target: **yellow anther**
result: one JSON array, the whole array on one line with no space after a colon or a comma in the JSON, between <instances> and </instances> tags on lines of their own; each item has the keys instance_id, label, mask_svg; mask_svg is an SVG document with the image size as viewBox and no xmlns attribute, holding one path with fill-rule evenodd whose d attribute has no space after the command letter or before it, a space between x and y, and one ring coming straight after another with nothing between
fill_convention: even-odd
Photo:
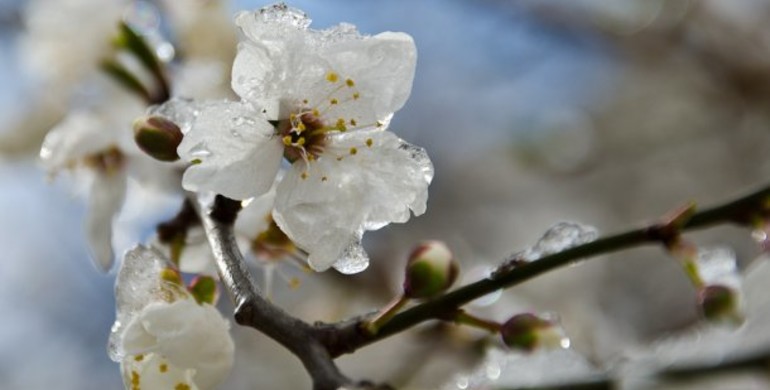
<instances>
[{"instance_id":1,"label":"yellow anther","mask_svg":"<svg viewBox=\"0 0 770 390\"><path fill-rule=\"evenodd\" d=\"M139 354L134 357L135 361L140 362L144 359L144 355L143 354Z\"/></svg>"},{"instance_id":2,"label":"yellow anther","mask_svg":"<svg viewBox=\"0 0 770 390\"><path fill-rule=\"evenodd\" d=\"M285 146L291 146L292 144L292 137L288 135L286 136L284 136L282 140Z\"/></svg>"},{"instance_id":3,"label":"yellow anther","mask_svg":"<svg viewBox=\"0 0 770 390\"><path fill-rule=\"evenodd\" d=\"M353 147L351 147L349 152L350 152L351 155L356 155L358 151L357 148Z\"/></svg>"},{"instance_id":4,"label":"yellow anther","mask_svg":"<svg viewBox=\"0 0 770 390\"><path fill-rule=\"evenodd\" d=\"M307 179L308 175L306 172L302 172L301 177L302 180Z\"/></svg>"},{"instance_id":5,"label":"yellow anther","mask_svg":"<svg viewBox=\"0 0 770 390\"><path fill-rule=\"evenodd\" d=\"M304 123L300 121L297 125L296 128L299 132L306 130L306 127Z\"/></svg>"},{"instance_id":6,"label":"yellow anther","mask_svg":"<svg viewBox=\"0 0 770 390\"><path fill-rule=\"evenodd\" d=\"M297 118L296 114L292 113L291 115L290 113L290 121L294 122Z\"/></svg>"},{"instance_id":7,"label":"yellow anther","mask_svg":"<svg viewBox=\"0 0 770 390\"><path fill-rule=\"evenodd\" d=\"M341 131L345 131L347 130L345 121L343 118L339 118L337 122L336 123L336 128Z\"/></svg>"},{"instance_id":8,"label":"yellow anther","mask_svg":"<svg viewBox=\"0 0 770 390\"><path fill-rule=\"evenodd\" d=\"M190 386L184 383L179 383L175 386L174 390L190 390L191 388Z\"/></svg>"},{"instance_id":9,"label":"yellow anther","mask_svg":"<svg viewBox=\"0 0 770 390\"><path fill-rule=\"evenodd\" d=\"M373 143L373 139L372 138L368 138L366 141L367 148L368 147L372 147Z\"/></svg>"},{"instance_id":10,"label":"yellow anther","mask_svg":"<svg viewBox=\"0 0 770 390\"><path fill-rule=\"evenodd\" d=\"M330 99L330 105L335 105L339 103L338 99L334 98Z\"/></svg>"},{"instance_id":11,"label":"yellow anther","mask_svg":"<svg viewBox=\"0 0 770 390\"><path fill-rule=\"evenodd\" d=\"M138 386L140 382L140 376L138 372L134 370L132 370L131 375L131 384L134 386Z\"/></svg>"},{"instance_id":12,"label":"yellow anther","mask_svg":"<svg viewBox=\"0 0 770 390\"><path fill-rule=\"evenodd\" d=\"M168 371L168 367L167 364L163 363L159 365L159 371L162 373L166 373Z\"/></svg>"},{"instance_id":13,"label":"yellow anther","mask_svg":"<svg viewBox=\"0 0 770 390\"><path fill-rule=\"evenodd\" d=\"M316 117L319 117L320 115L320 113L318 109L313 109L312 111L312 115Z\"/></svg>"},{"instance_id":14,"label":"yellow anther","mask_svg":"<svg viewBox=\"0 0 770 390\"><path fill-rule=\"evenodd\" d=\"M355 119L351 119L350 122L351 125L353 126L357 126L357 121Z\"/></svg>"},{"instance_id":15,"label":"yellow anther","mask_svg":"<svg viewBox=\"0 0 770 390\"><path fill-rule=\"evenodd\" d=\"M306 139L304 137L300 137L296 143L297 145L302 146L306 143Z\"/></svg>"},{"instance_id":16,"label":"yellow anther","mask_svg":"<svg viewBox=\"0 0 770 390\"><path fill-rule=\"evenodd\" d=\"M355 92L352 96L354 100L355 100L359 99L360 95L357 91L356 94Z\"/></svg>"},{"instance_id":17,"label":"yellow anther","mask_svg":"<svg viewBox=\"0 0 770 390\"><path fill-rule=\"evenodd\" d=\"M300 285L301 283L299 279L300 278L294 277L289 280L289 287L292 289L297 289Z\"/></svg>"},{"instance_id":18,"label":"yellow anther","mask_svg":"<svg viewBox=\"0 0 770 390\"><path fill-rule=\"evenodd\" d=\"M353 87L355 84L353 80L349 78L347 79L346 80L346 85L349 87Z\"/></svg>"},{"instance_id":19,"label":"yellow anther","mask_svg":"<svg viewBox=\"0 0 770 390\"><path fill-rule=\"evenodd\" d=\"M332 83L336 83L338 81L339 77L337 73L333 72L328 72L326 76L326 80Z\"/></svg>"},{"instance_id":20,"label":"yellow anther","mask_svg":"<svg viewBox=\"0 0 770 390\"><path fill-rule=\"evenodd\" d=\"M316 157L312 154L309 154L307 157L308 161L315 161Z\"/></svg>"}]
</instances>

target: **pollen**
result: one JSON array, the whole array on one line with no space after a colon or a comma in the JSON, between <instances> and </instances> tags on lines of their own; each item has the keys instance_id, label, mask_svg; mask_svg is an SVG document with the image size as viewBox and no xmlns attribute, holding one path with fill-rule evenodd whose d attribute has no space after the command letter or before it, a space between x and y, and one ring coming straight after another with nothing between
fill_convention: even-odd
<instances>
[{"instance_id":1,"label":"pollen","mask_svg":"<svg viewBox=\"0 0 770 390\"><path fill-rule=\"evenodd\" d=\"M367 148L368 147L372 147L373 143L373 139L372 138L368 138L366 141Z\"/></svg>"},{"instance_id":2,"label":"pollen","mask_svg":"<svg viewBox=\"0 0 770 390\"><path fill-rule=\"evenodd\" d=\"M306 172L302 172L301 177L301 179L305 180L306 178L307 180L308 174Z\"/></svg>"},{"instance_id":3,"label":"pollen","mask_svg":"<svg viewBox=\"0 0 770 390\"><path fill-rule=\"evenodd\" d=\"M159 365L159 371L162 373L166 373L168 371L168 367L167 364L163 363Z\"/></svg>"},{"instance_id":4,"label":"pollen","mask_svg":"<svg viewBox=\"0 0 770 390\"><path fill-rule=\"evenodd\" d=\"M353 147L351 147L349 151L351 155L356 155L358 152L357 148Z\"/></svg>"},{"instance_id":5,"label":"pollen","mask_svg":"<svg viewBox=\"0 0 770 390\"><path fill-rule=\"evenodd\" d=\"M336 83L338 81L339 77L337 73L333 72L328 72L326 76L326 80L332 83Z\"/></svg>"},{"instance_id":6,"label":"pollen","mask_svg":"<svg viewBox=\"0 0 770 390\"><path fill-rule=\"evenodd\" d=\"M336 123L336 128L341 131L345 131L347 130L346 125L346 121L343 119L345 118L339 118L337 122Z\"/></svg>"},{"instance_id":7,"label":"pollen","mask_svg":"<svg viewBox=\"0 0 770 390\"><path fill-rule=\"evenodd\" d=\"M355 119L351 119L350 122L351 125L353 126L357 126L357 121Z\"/></svg>"},{"instance_id":8,"label":"pollen","mask_svg":"<svg viewBox=\"0 0 770 390\"><path fill-rule=\"evenodd\" d=\"M318 117L320 116L320 111L317 109L313 109L312 112L313 116Z\"/></svg>"},{"instance_id":9,"label":"pollen","mask_svg":"<svg viewBox=\"0 0 770 390\"><path fill-rule=\"evenodd\" d=\"M321 179L322 182L324 182L328 180L328 177L327 176L323 176Z\"/></svg>"},{"instance_id":10,"label":"pollen","mask_svg":"<svg viewBox=\"0 0 770 390\"><path fill-rule=\"evenodd\" d=\"M135 361L140 362L144 359L144 355L143 354L139 354L134 357L134 359Z\"/></svg>"},{"instance_id":11,"label":"pollen","mask_svg":"<svg viewBox=\"0 0 770 390\"><path fill-rule=\"evenodd\" d=\"M348 78L347 80L346 78L346 84L348 87L352 87L356 84L355 83L352 79Z\"/></svg>"},{"instance_id":12,"label":"pollen","mask_svg":"<svg viewBox=\"0 0 770 390\"><path fill-rule=\"evenodd\" d=\"M174 390L191 390L191 387L188 385L184 383L178 383L174 388Z\"/></svg>"},{"instance_id":13,"label":"pollen","mask_svg":"<svg viewBox=\"0 0 770 390\"><path fill-rule=\"evenodd\" d=\"M134 370L132 370L131 375L131 383L132 387L137 389L139 388L140 380L140 376L138 372Z\"/></svg>"},{"instance_id":14,"label":"pollen","mask_svg":"<svg viewBox=\"0 0 770 390\"><path fill-rule=\"evenodd\" d=\"M291 136L287 135L282 138L282 140L285 146L291 146L292 142Z\"/></svg>"},{"instance_id":15,"label":"pollen","mask_svg":"<svg viewBox=\"0 0 770 390\"><path fill-rule=\"evenodd\" d=\"M352 96L354 100L355 100L359 99L360 95L357 91L356 94L355 92Z\"/></svg>"},{"instance_id":16,"label":"pollen","mask_svg":"<svg viewBox=\"0 0 770 390\"><path fill-rule=\"evenodd\" d=\"M300 137L297 142L297 145L302 146L306 143L306 139L304 137Z\"/></svg>"},{"instance_id":17,"label":"pollen","mask_svg":"<svg viewBox=\"0 0 770 390\"><path fill-rule=\"evenodd\" d=\"M296 128L299 132L306 130L306 127L304 123L300 121L297 125Z\"/></svg>"},{"instance_id":18,"label":"pollen","mask_svg":"<svg viewBox=\"0 0 770 390\"><path fill-rule=\"evenodd\" d=\"M338 99L334 98L330 99L330 105L335 105L339 103Z\"/></svg>"}]
</instances>

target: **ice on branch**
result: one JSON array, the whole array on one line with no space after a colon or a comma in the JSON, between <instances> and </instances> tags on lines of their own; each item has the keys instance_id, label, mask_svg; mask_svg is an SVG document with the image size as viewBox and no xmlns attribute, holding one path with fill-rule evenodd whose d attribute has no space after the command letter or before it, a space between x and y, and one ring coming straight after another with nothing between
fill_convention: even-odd
<instances>
[{"instance_id":1,"label":"ice on branch","mask_svg":"<svg viewBox=\"0 0 770 390\"><path fill-rule=\"evenodd\" d=\"M190 191L212 191L234 199L242 200L261 195L270 190L284 157L291 165L277 187L273 219L296 245L309 253L308 263L313 269L321 271L333 266L343 273L360 272L368 266L368 258L360 243L364 231L378 229L392 222L405 222L412 216L424 213L427 200L427 188L433 177L433 167L425 151L402 140L386 129L394 112L402 107L410 93L417 53L412 39L408 34L387 32L372 36L360 35L352 25L343 24L327 30L309 30L310 20L301 11L279 4L256 11L240 13L235 19L242 36L233 68L232 87L241 98L239 102L220 101L202 104L196 119L178 149L180 157L191 164L184 175L183 186Z\"/></svg>"},{"instance_id":2,"label":"ice on branch","mask_svg":"<svg viewBox=\"0 0 770 390\"><path fill-rule=\"evenodd\" d=\"M546 256L552 254L580 245L590 242L598 238L598 231L593 227L573 222L560 222L547 230L537 242L537 243L520 254L523 259L529 261L534 261Z\"/></svg>"},{"instance_id":3,"label":"ice on branch","mask_svg":"<svg viewBox=\"0 0 770 390\"><path fill-rule=\"evenodd\" d=\"M234 356L234 345L229 333L229 324L211 303L197 303L185 287L172 278L163 278L164 271L169 264L154 250L139 246L126 253L116 284L117 318L110 335L109 350L112 360L120 362L126 389L211 389L223 380L232 368Z\"/></svg>"}]
</instances>

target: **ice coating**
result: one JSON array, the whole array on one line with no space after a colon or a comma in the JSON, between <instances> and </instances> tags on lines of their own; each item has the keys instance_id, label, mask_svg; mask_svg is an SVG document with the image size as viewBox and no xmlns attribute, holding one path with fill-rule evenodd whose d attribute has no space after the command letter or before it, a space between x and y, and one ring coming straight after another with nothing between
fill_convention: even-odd
<instances>
[{"instance_id":1,"label":"ice coating","mask_svg":"<svg viewBox=\"0 0 770 390\"><path fill-rule=\"evenodd\" d=\"M154 250L138 245L126 253L117 275L115 291L117 319L111 330L108 351L111 359L119 363L125 356L125 352L120 349L121 342L120 338L123 330L129 320L135 316L150 303L163 298L162 281L159 276L161 271L167 266L166 262L159 253Z\"/></svg>"},{"instance_id":2,"label":"ice coating","mask_svg":"<svg viewBox=\"0 0 770 390\"><path fill-rule=\"evenodd\" d=\"M593 241L598 238L598 231L593 227L574 222L560 222L546 231L536 244L523 252L520 256L527 261L534 261L546 256L580 245Z\"/></svg>"},{"instance_id":3,"label":"ice coating","mask_svg":"<svg viewBox=\"0 0 770 390\"><path fill-rule=\"evenodd\" d=\"M715 247L711 248L699 248L696 260L698 274L701 280L707 285L723 285L727 287L737 288L740 287L740 277L738 273L736 262L736 256L733 250L727 247Z\"/></svg>"},{"instance_id":4,"label":"ice coating","mask_svg":"<svg viewBox=\"0 0 770 390\"><path fill-rule=\"evenodd\" d=\"M153 106L148 109L148 115L159 116L171 121L179 127L183 134L186 134L191 128L200 111L201 104L185 98L175 97L160 105Z\"/></svg>"},{"instance_id":5,"label":"ice coating","mask_svg":"<svg viewBox=\"0 0 770 390\"><path fill-rule=\"evenodd\" d=\"M349 245L345 250L342 255L333 266L338 272L345 274L355 274L363 271L369 266L369 259L368 255L363 248L359 239Z\"/></svg>"}]
</instances>

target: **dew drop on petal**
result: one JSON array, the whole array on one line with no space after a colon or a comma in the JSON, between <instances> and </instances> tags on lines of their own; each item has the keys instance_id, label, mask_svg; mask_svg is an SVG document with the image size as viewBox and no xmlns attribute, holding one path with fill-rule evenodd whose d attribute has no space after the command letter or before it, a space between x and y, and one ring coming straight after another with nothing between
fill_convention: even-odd
<instances>
[{"instance_id":1,"label":"dew drop on petal","mask_svg":"<svg viewBox=\"0 0 770 390\"><path fill-rule=\"evenodd\" d=\"M369 266L369 258L359 240L349 245L343 253L341 257L333 266L337 271L343 274L355 274L363 271Z\"/></svg>"},{"instance_id":2,"label":"dew drop on petal","mask_svg":"<svg viewBox=\"0 0 770 390\"><path fill-rule=\"evenodd\" d=\"M595 240L598 236L598 231L593 227L573 222L561 222L548 229L545 233L538 241L535 245L523 252L521 256L528 261L535 261L545 256L565 250L569 248L587 243Z\"/></svg>"},{"instance_id":3,"label":"dew drop on petal","mask_svg":"<svg viewBox=\"0 0 770 390\"><path fill-rule=\"evenodd\" d=\"M710 248L699 248L696 262L699 276L706 285L717 284L723 284L728 286L735 287L739 284L739 277L737 269L736 258L734 251L726 247L714 247Z\"/></svg>"},{"instance_id":4,"label":"dew drop on petal","mask_svg":"<svg viewBox=\"0 0 770 390\"><path fill-rule=\"evenodd\" d=\"M463 390L468 388L469 384L469 379L466 377L459 377L456 382L457 388Z\"/></svg>"},{"instance_id":5,"label":"dew drop on petal","mask_svg":"<svg viewBox=\"0 0 770 390\"><path fill-rule=\"evenodd\" d=\"M495 361L492 361L486 364L486 375L489 380L494 381L498 379L500 377L501 373L501 369L500 364Z\"/></svg>"},{"instance_id":6,"label":"dew drop on petal","mask_svg":"<svg viewBox=\"0 0 770 390\"><path fill-rule=\"evenodd\" d=\"M208 157L212 155L212 153L207 147L204 143L200 143L196 145L190 150L190 155L193 157L199 158L203 158Z\"/></svg>"},{"instance_id":7,"label":"dew drop on petal","mask_svg":"<svg viewBox=\"0 0 770 390\"><path fill-rule=\"evenodd\" d=\"M157 45L155 49L156 55L161 61L167 63L171 61L174 57L176 53L174 47L171 43L167 42L162 42Z\"/></svg>"}]
</instances>

